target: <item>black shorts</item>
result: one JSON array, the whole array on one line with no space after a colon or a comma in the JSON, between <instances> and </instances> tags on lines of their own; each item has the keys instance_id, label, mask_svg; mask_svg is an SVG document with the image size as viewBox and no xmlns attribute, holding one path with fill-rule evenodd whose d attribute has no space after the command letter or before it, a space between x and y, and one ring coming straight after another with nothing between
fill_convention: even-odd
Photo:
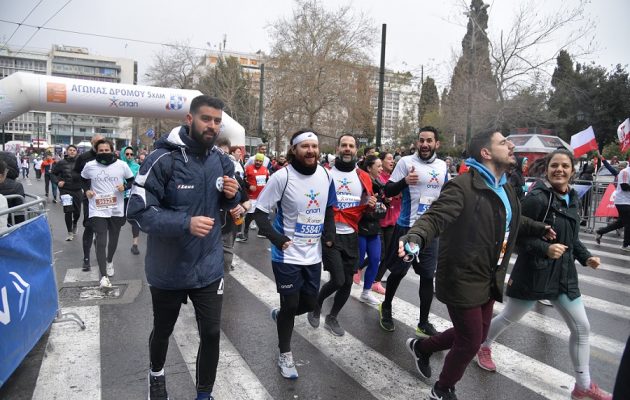
<instances>
[{"instance_id":1,"label":"black shorts","mask_svg":"<svg viewBox=\"0 0 630 400\"><path fill-rule=\"evenodd\" d=\"M350 234L337 234L332 248L329 248L323 245L322 252L323 266L325 271L334 272L342 272L346 275L349 274L353 274L358 270L359 262L358 233L352 233Z\"/></svg>"},{"instance_id":2,"label":"black shorts","mask_svg":"<svg viewBox=\"0 0 630 400\"><path fill-rule=\"evenodd\" d=\"M103 217L92 217L88 219L88 223L94 232L105 232L109 230L115 229L119 230L124 225L126 221L126 217L111 217L107 218Z\"/></svg>"},{"instance_id":3,"label":"black shorts","mask_svg":"<svg viewBox=\"0 0 630 400\"><path fill-rule=\"evenodd\" d=\"M277 292L282 295L289 295L298 292L314 296L318 294L320 285L321 275L321 263L306 265L289 264L280 262L272 261L272 267L276 282Z\"/></svg>"},{"instance_id":4,"label":"black shorts","mask_svg":"<svg viewBox=\"0 0 630 400\"><path fill-rule=\"evenodd\" d=\"M389 247L385 259L386 264L388 268L392 273L402 271L407 272L410 266L413 266L414 272L422 278L433 279L437 265L439 241L436 237L429 246L425 247L420 253L418 257L420 261L414 260L410 263L405 263L398 255L399 241L400 237L406 234L410 228L404 227L396 224Z\"/></svg>"}]
</instances>

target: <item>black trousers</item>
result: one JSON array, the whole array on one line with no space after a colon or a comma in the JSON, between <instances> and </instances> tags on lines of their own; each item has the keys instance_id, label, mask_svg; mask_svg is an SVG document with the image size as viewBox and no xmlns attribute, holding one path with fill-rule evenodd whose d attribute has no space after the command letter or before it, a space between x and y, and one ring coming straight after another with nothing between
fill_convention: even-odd
<instances>
[{"instance_id":1,"label":"black trousers","mask_svg":"<svg viewBox=\"0 0 630 400\"><path fill-rule=\"evenodd\" d=\"M81 206L82 192L80 189L75 191L67 190L60 188L60 195L70 195L72 198L72 204L69 206L64 206L63 208L65 216L65 221L67 230L69 233L73 231L73 227L77 225L81 212Z\"/></svg>"},{"instance_id":2,"label":"black trousers","mask_svg":"<svg viewBox=\"0 0 630 400\"><path fill-rule=\"evenodd\" d=\"M150 287L153 307L153 329L149 337L150 365L152 371L157 372L163 369L168 349L169 338L173 331L182 303L186 303L188 298L192 301L195 313L200 340L197 356L196 385L197 391L211 393L214 385L219 356L220 328L221 313L223 296L223 278L205 287L197 289L167 290Z\"/></svg>"},{"instance_id":3,"label":"black trousers","mask_svg":"<svg viewBox=\"0 0 630 400\"><path fill-rule=\"evenodd\" d=\"M596 231L597 234L603 235L614 230L619 229L623 227L624 229L623 247L630 246L630 205L617 204L616 206L619 216L619 218L614 222Z\"/></svg>"},{"instance_id":4,"label":"black trousers","mask_svg":"<svg viewBox=\"0 0 630 400\"><path fill-rule=\"evenodd\" d=\"M97 217L93 217L89 219L92 228L96 236L96 252L97 260L101 276L106 276L106 262L112 262L114 254L117 248L118 240L121 228L125 223L126 219L123 217L113 217L107 218Z\"/></svg>"}]
</instances>

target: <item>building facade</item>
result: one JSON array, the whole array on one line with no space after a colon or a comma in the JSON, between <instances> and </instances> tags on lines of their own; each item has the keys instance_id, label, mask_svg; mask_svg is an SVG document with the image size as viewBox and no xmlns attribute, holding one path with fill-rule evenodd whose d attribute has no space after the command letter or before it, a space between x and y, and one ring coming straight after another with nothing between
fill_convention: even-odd
<instances>
[{"instance_id":1,"label":"building facade","mask_svg":"<svg viewBox=\"0 0 630 400\"><path fill-rule=\"evenodd\" d=\"M0 48L0 79L19 71L78 79L95 80L116 83L137 84L137 62L129 59L110 57L90 54L87 48L69 46L53 45L50 51L22 51L18 52L8 47ZM29 142L44 140L51 145L62 144L77 144L82 141L89 141L93 134L98 133L113 141L118 149L131 141L132 133L133 119L126 117L102 116L48 112L38 112L34 110L26 113L4 124L5 140L19 140Z\"/></svg>"}]
</instances>

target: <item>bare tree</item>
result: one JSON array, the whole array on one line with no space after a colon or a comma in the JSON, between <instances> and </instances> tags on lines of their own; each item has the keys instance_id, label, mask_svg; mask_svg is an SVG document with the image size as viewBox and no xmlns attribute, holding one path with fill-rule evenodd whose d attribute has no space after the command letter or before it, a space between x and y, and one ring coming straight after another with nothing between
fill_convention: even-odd
<instances>
[{"instance_id":1,"label":"bare tree","mask_svg":"<svg viewBox=\"0 0 630 400\"><path fill-rule=\"evenodd\" d=\"M335 136L334 127L345 127L345 121L338 120L348 118L349 112L345 109L349 96L355 96L357 91L347 89L359 78L356 72L358 66L367 64L369 59L365 49L372 45L375 34L374 24L363 15L352 15L350 6L345 6L333 11L325 10L318 0L296 0L296 5L291 17L279 19L270 26L272 40L268 80L270 113L278 126L291 124L293 128L300 126L318 126L320 131Z\"/></svg>"},{"instance_id":2,"label":"bare tree","mask_svg":"<svg viewBox=\"0 0 630 400\"><path fill-rule=\"evenodd\" d=\"M543 78L541 74L547 75L546 70L554 63L561 50L572 49L572 54L578 56L590 53L592 49L588 48L576 48L578 43L590 38L588 42L590 47L595 25L585 17L585 6L589 1L581 0L574 8L564 6L559 9L549 13L543 9L549 6L543 2L529 1L521 5L515 13L513 23L508 31L501 31L497 39L491 40L491 56L493 71L497 85L499 102L503 104L506 99L534 85L539 85L542 80L547 81L547 76Z\"/></svg>"},{"instance_id":3,"label":"bare tree","mask_svg":"<svg viewBox=\"0 0 630 400\"><path fill-rule=\"evenodd\" d=\"M198 79L199 69L203 62L203 58L190 46L189 42L176 42L169 45L160 52L155 55L152 65L148 69L146 76L150 84L155 86L176 88L183 89L192 89L195 85Z\"/></svg>"}]
</instances>

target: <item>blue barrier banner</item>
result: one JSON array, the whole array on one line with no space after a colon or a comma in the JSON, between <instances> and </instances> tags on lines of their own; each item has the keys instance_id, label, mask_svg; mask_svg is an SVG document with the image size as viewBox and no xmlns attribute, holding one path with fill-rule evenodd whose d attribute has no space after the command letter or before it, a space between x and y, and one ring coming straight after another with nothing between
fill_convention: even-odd
<instances>
[{"instance_id":1,"label":"blue barrier banner","mask_svg":"<svg viewBox=\"0 0 630 400\"><path fill-rule=\"evenodd\" d=\"M0 385L1 387L47 330L55 317L58 306L58 297L52 261L51 235L46 215L41 215L8 234L0 238Z\"/></svg>"}]
</instances>

